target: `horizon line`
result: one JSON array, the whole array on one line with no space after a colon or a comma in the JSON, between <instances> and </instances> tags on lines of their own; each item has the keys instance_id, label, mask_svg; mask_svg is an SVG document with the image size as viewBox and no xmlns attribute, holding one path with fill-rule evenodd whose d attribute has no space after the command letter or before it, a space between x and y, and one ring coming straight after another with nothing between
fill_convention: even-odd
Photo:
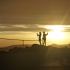
<instances>
[{"instance_id":1,"label":"horizon line","mask_svg":"<svg viewBox=\"0 0 70 70\"><path fill-rule=\"evenodd\" d=\"M0 39L9 40L13 40L24 41L39 41L37 40L27 40L15 39L4 38L0 38Z\"/></svg>"}]
</instances>

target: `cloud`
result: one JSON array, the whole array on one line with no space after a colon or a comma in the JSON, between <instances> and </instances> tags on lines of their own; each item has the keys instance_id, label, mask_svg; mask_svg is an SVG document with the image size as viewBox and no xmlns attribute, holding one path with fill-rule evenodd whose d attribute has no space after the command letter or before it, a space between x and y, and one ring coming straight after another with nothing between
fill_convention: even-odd
<instances>
[{"instance_id":1,"label":"cloud","mask_svg":"<svg viewBox=\"0 0 70 70\"><path fill-rule=\"evenodd\" d=\"M58 24L61 25L59 24L68 25L70 24L70 12L67 13L67 11L70 11L70 1L68 0L55 0L57 1L53 0L2 0L4 1L0 0L0 23L5 24L12 24L10 25L14 24L12 25L17 24L31 24L29 25L36 24L41 24L50 25L48 24L52 25L56 24L57 26ZM63 24L62 22L63 20Z\"/></svg>"},{"instance_id":2,"label":"cloud","mask_svg":"<svg viewBox=\"0 0 70 70\"><path fill-rule=\"evenodd\" d=\"M28 32L34 32L45 31L49 32L53 30L50 28L49 30L48 27L49 26L51 27L55 25L46 25L34 24L29 25L31 24L23 24L25 25L21 24L22 25L14 24L10 25L12 24L0 24L0 32L9 31L9 32L12 31L20 31L21 33L21 31L25 32L23 31ZM62 31L66 32L69 32L70 30L70 25L59 25L60 26L65 29ZM58 24L57 26L55 24L56 29L57 28Z\"/></svg>"},{"instance_id":3,"label":"cloud","mask_svg":"<svg viewBox=\"0 0 70 70\"><path fill-rule=\"evenodd\" d=\"M68 0L55 0L57 1L53 0L0 0L0 32L3 31L29 31L27 32L32 31L36 32L39 31L52 31L45 28L43 27L46 25L70 25L70 3L69 5L70 1ZM65 29L67 30L65 31L69 31L69 27Z\"/></svg>"},{"instance_id":4,"label":"cloud","mask_svg":"<svg viewBox=\"0 0 70 70\"><path fill-rule=\"evenodd\" d=\"M8 25L4 24L0 24L0 31L30 31L28 32L32 31L30 32L35 31L40 31L47 30L45 28L41 28L38 26L36 25L38 24L33 25L35 24L31 25L16 25L6 24Z\"/></svg>"}]
</instances>

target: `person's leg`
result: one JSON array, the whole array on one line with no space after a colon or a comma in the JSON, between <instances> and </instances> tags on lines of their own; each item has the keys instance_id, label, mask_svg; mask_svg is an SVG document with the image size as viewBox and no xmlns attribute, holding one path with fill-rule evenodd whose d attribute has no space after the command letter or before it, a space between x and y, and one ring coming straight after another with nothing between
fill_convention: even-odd
<instances>
[{"instance_id":1,"label":"person's leg","mask_svg":"<svg viewBox=\"0 0 70 70\"><path fill-rule=\"evenodd\" d=\"M42 37L42 45L44 45L44 41Z\"/></svg>"},{"instance_id":2,"label":"person's leg","mask_svg":"<svg viewBox=\"0 0 70 70\"><path fill-rule=\"evenodd\" d=\"M46 45L46 39L45 41L45 47Z\"/></svg>"},{"instance_id":3,"label":"person's leg","mask_svg":"<svg viewBox=\"0 0 70 70\"><path fill-rule=\"evenodd\" d=\"M46 40L44 40L44 43L46 47Z\"/></svg>"},{"instance_id":4,"label":"person's leg","mask_svg":"<svg viewBox=\"0 0 70 70\"><path fill-rule=\"evenodd\" d=\"M41 46L41 39L39 39L39 43Z\"/></svg>"},{"instance_id":5,"label":"person's leg","mask_svg":"<svg viewBox=\"0 0 70 70\"><path fill-rule=\"evenodd\" d=\"M41 44L41 39L40 41L40 46Z\"/></svg>"},{"instance_id":6,"label":"person's leg","mask_svg":"<svg viewBox=\"0 0 70 70\"><path fill-rule=\"evenodd\" d=\"M45 41L44 39L43 45L45 45Z\"/></svg>"},{"instance_id":7,"label":"person's leg","mask_svg":"<svg viewBox=\"0 0 70 70\"><path fill-rule=\"evenodd\" d=\"M41 44L41 40L39 40L40 46Z\"/></svg>"}]
</instances>

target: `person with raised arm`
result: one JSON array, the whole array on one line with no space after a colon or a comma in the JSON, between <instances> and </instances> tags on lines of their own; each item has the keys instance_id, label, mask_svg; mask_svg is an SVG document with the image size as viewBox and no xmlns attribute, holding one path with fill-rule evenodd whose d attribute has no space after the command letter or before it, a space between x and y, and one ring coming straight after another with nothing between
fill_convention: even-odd
<instances>
[{"instance_id":1,"label":"person with raised arm","mask_svg":"<svg viewBox=\"0 0 70 70\"><path fill-rule=\"evenodd\" d=\"M41 32L39 32L38 34L37 32L38 40L41 46Z\"/></svg>"},{"instance_id":2,"label":"person with raised arm","mask_svg":"<svg viewBox=\"0 0 70 70\"><path fill-rule=\"evenodd\" d=\"M43 42L42 40L43 44L44 45L46 46L46 37L48 34L49 33L45 34L45 30L43 33L43 39L42 37Z\"/></svg>"}]
</instances>

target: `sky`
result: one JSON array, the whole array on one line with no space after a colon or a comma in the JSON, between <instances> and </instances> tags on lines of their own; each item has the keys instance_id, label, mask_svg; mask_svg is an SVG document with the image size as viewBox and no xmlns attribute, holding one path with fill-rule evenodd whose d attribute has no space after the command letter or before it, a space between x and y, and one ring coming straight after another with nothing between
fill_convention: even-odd
<instances>
[{"instance_id":1,"label":"sky","mask_svg":"<svg viewBox=\"0 0 70 70\"><path fill-rule=\"evenodd\" d=\"M64 31L62 31L66 34L66 38L62 39L64 40L58 41L57 39L57 42L52 40L47 37L47 44L57 43L58 44L63 44L70 43L70 36L69 38L70 34L70 0L0 0L0 38L7 38L16 39L31 40L29 39L33 40L37 40L39 38L36 36L37 32L42 31L42 32L44 31L49 32L52 30L50 29L45 28L50 25L50 26L57 25L62 25L64 29ZM0 40L1 45L0 43L1 46L5 45L3 46L10 44L8 45L13 44L19 44L18 40L17 42L15 42L13 41L8 43L8 42L4 40Z\"/></svg>"}]
</instances>

